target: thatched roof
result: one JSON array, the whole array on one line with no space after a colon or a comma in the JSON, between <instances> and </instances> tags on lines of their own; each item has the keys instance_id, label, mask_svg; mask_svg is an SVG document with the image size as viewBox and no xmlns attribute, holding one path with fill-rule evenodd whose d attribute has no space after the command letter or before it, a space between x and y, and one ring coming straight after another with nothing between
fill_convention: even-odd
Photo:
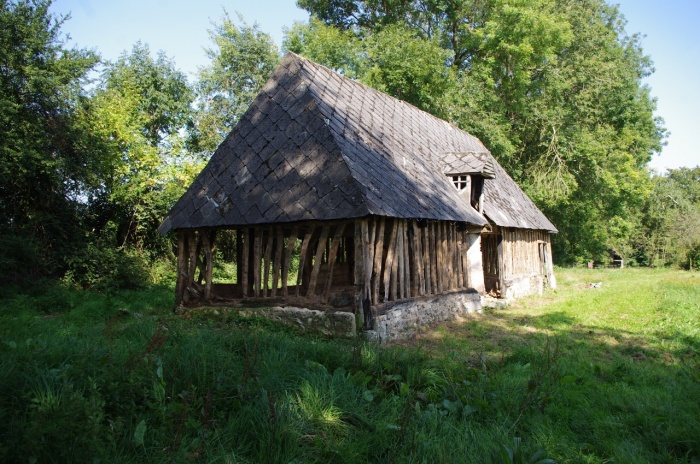
<instances>
[{"instance_id":1,"label":"thatched roof","mask_svg":"<svg viewBox=\"0 0 700 464\"><path fill-rule=\"evenodd\" d=\"M308 60L291 53L285 57L249 108L187 191L174 206L159 229L162 234L171 229L233 226L314 220L344 219L371 215L457 221L482 226L488 221L460 196L446 175L452 168L462 165L487 175L495 172L495 179L486 182L486 215L497 225L556 230L498 164L479 140L463 131L408 104L356 82ZM509 197L497 202L502 183L506 184Z\"/></svg>"}]
</instances>

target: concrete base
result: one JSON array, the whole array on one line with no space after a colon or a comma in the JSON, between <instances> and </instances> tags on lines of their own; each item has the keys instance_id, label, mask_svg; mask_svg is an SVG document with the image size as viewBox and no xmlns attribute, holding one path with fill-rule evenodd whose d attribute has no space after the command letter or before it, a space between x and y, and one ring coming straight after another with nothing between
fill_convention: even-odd
<instances>
[{"instance_id":1,"label":"concrete base","mask_svg":"<svg viewBox=\"0 0 700 464\"><path fill-rule=\"evenodd\" d=\"M271 307L269 308L244 308L235 310L243 317L262 317L283 325L295 327L304 332L316 333L331 338L356 338L355 314L348 312L329 312L296 307Z\"/></svg>"}]
</instances>

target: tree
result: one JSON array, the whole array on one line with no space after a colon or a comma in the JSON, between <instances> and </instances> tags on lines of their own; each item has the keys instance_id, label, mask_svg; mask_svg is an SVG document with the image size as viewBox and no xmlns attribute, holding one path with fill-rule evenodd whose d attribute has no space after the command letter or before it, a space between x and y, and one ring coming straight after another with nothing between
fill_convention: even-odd
<instances>
[{"instance_id":1,"label":"tree","mask_svg":"<svg viewBox=\"0 0 700 464\"><path fill-rule=\"evenodd\" d=\"M211 154L230 131L245 111L264 84L269 78L280 59L279 51L269 35L260 31L258 24L248 25L240 14L238 15L239 27L225 11L222 21L209 31L214 48L205 50L212 63L201 69L196 90L197 102L195 122L190 128L191 137L190 148L195 151Z\"/></svg>"},{"instance_id":2,"label":"tree","mask_svg":"<svg viewBox=\"0 0 700 464\"><path fill-rule=\"evenodd\" d=\"M654 189L643 207L642 225L635 237L635 248L637 259L647 265L662 265L675 264L691 269L700 269L700 167L671 169L664 176L657 175L652 178Z\"/></svg>"},{"instance_id":3,"label":"tree","mask_svg":"<svg viewBox=\"0 0 700 464\"><path fill-rule=\"evenodd\" d=\"M50 0L2 1L0 8L0 231L2 238L0 253L5 260L18 247L24 250L20 268L5 261L2 267L13 275L4 278L27 278L40 271L60 271L64 264L63 258L69 249L82 239L82 214L85 206L84 195L96 187L99 160L93 155L82 120L77 116L87 97L82 86L89 72L99 61L94 53L85 50L65 48L60 28L66 18L52 16L49 12Z\"/></svg>"},{"instance_id":4,"label":"tree","mask_svg":"<svg viewBox=\"0 0 700 464\"><path fill-rule=\"evenodd\" d=\"M193 95L184 73L176 69L175 64L160 51L154 60L148 46L139 42L128 53L124 52L115 63L106 66L92 102L93 107L92 130L101 140L104 152L108 154L102 196L93 200L93 209L96 213L94 228L98 231L111 229L111 246L134 246L161 254L168 246L157 233L157 227L171 205L191 178L193 165L200 165L199 160L188 157L184 149L184 130L192 115L191 106ZM188 173L188 179L175 178L175 168Z\"/></svg>"}]
</instances>

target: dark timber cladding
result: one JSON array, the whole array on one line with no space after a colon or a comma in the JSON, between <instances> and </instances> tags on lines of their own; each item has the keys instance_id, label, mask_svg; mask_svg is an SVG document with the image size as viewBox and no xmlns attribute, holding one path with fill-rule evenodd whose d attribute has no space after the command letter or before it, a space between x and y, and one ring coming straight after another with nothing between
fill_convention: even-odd
<instances>
[{"instance_id":1,"label":"dark timber cladding","mask_svg":"<svg viewBox=\"0 0 700 464\"><path fill-rule=\"evenodd\" d=\"M482 273L479 234L490 223L500 226L556 231L501 167L478 139L412 106L342 76L292 53L285 57L254 101L186 192L173 207L159 229L162 234L175 229L178 233L178 278L176 290L178 304L273 300L295 305L357 311L359 319L370 325L373 316L394 301L469 289L476 271ZM213 263L217 242L222 236L235 247L235 277L232 282L214 283ZM449 174L472 175L483 185L478 210L452 184Z\"/></svg>"}]
</instances>

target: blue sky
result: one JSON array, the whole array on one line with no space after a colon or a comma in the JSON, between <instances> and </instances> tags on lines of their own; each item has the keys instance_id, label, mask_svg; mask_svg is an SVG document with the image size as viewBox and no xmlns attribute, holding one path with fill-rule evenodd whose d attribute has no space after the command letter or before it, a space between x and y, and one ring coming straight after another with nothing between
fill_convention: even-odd
<instances>
[{"instance_id":1,"label":"blue sky","mask_svg":"<svg viewBox=\"0 0 700 464\"><path fill-rule=\"evenodd\" d=\"M52 11L58 14L70 13L71 17L61 30L73 37L69 45L95 49L106 59L113 60L139 40L150 45L152 51L162 50L175 61L177 67L193 78L197 68L208 63L203 49L210 46L208 29L223 16L224 8L233 16L239 11L250 24L257 22L261 30L270 34L277 44L281 44L284 27L290 27L294 21L304 21L308 19L306 12L297 8L295 0L222 1L217 0L54 0ZM644 51L654 60L656 72L645 81L652 88L652 95L658 99L657 115L663 117L670 133L667 146L652 160L650 167L660 171L671 168L700 166L700 150L695 139L700 131L700 86L697 82L700 75L700 29L696 25L700 15L700 0L615 0L628 21L627 32L645 34L642 44Z\"/></svg>"}]
</instances>

